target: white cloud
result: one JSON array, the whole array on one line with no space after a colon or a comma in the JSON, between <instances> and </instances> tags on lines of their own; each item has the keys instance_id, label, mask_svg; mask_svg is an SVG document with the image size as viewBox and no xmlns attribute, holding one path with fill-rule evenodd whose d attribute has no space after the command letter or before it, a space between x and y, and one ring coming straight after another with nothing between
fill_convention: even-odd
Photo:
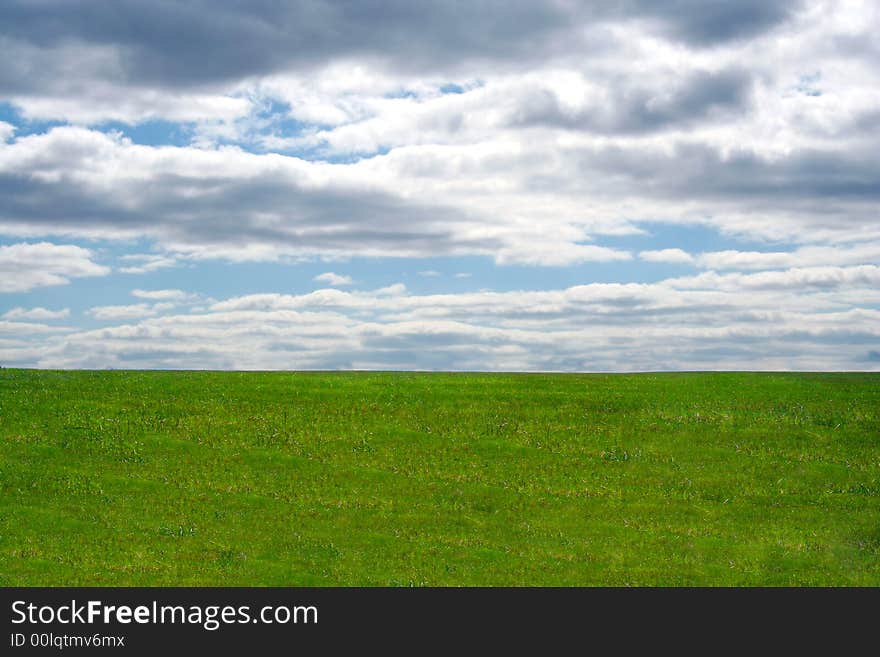
<instances>
[{"instance_id":1,"label":"white cloud","mask_svg":"<svg viewBox=\"0 0 880 657\"><path fill-rule=\"evenodd\" d=\"M313 279L314 281L326 284L332 286L345 286L352 285L354 282L350 276L337 274L333 272L327 272L316 276Z\"/></svg>"},{"instance_id":2,"label":"white cloud","mask_svg":"<svg viewBox=\"0 0 880 657\"><path fill-rule=\"evenodd\" d=\"M383 287L372 291L372 294L378 297L397 296L406 294L407 290L405 285L401 283L397 283L389 286Z\"/></svg>"},{"instance_id":3,"label":"white cloud","mask_svg":"<svg viewBox=\"0 0 880 657\"><path fill-rule=\"evenodd\" d=\"M764 252L731 250L703 253L697 259L697 264L702 267L713 269L742 269L746 270L784 268L830 265L853 265L880 262L880 241L866 241L868 242L838 246L806 246L785 252Z\"/></svg>"},{"instance_id":4,"label":"white cloud","mask_svg":"<svg viewBox=\"0 0 880 657\"><path fill-rule=\"evenodd\" d=\"M16 307L6 312L1 316L5 319L12 320L30 319L33 320L47 320L67 318L70 314L69 308L65 308L57 310L52 310L41 307L37 307L28 309L20 307Z\"/></svg>"},{"instance_id":5,"label":"white cloud","mask_svg":"<svg viewBox=\"0 0 880 657\"><path fill-rule=\"evenodd\" d=\"M0 142L5 142L9 140L15 132L16 128L11 124L0 120Z\"/></svg>"},{"instance_id":6,"label":"white cloud","mask_svg":"<svg viewBox=\"0 0 880 657\"><path fill-rule=\"evenodd\" d=\"M797 259L793 253L779 252L747 252L732 250L702 253L697 259L697 263L703 267L713 269L753 269L782 268L788 266L794 266L798 265Z\"/></svg>"},{"instance_id":7,"label":"white cloud","mask_svg":"<svg viewBox=\"0 0 880 657\"><path fill-rule=\"evenodd\" d=\"M169 289L149 290L135 289L130 293L135 297L151 300L181 302L190 300L198 296L178 289Z\"/></svg>"},{"instance_id":8,"label":"white cloud","mask_svg":"<svg viewBox=\"0 0 880 657\"><path fill-rule=\"evenodd\" d=\"M657 262L675 264L692 264L695 260L689 253L677 248L667 248L669 249L641 251L639 254L640 259L651 262Z\"/></svg>"},{"instance_id":9,"label":"white cloud","mask_svg":"<svg viewBox=\"0 0 880 657\"><path fill-rule=\"evenodd\" d=\"M90 250L73 245L58 245L46 242L38 243L19 243L0 247L0 292L26 292L37 287L67 284L71 278L101 276L109 275L110 269L93 261L93 255Z\"/></svg>"},{"instance_id":10,"label":"white cloud","mask_svg":"<svg viewBox=\"0 0 880 657\"><path fill-rule=\"evenodd\" d=\"M150 90L134 90L124 97L120 88L101 83L95 88L83 89L79 98L61 94L52 96L24 95L13 97L14 101L28 120L40 121L63 119L76 124L92 124L115 121L131 124L137 124L152 120L165 120L175 122L202 122L206 128L213 127L216 134L222 126L229 131L234 120L245 118L253 108L247 99L230 97L221 94L209 95L182 93L166 95Z\"/></svg>"},{"instance_id":11,"label":"white cloud","mask_svg":"<svg viewBox=\"0 0 880 657\"><path fill-rule=\"evenodd\" d=\"M346 368L488 370L803 369L880 369L872 354L880 343L880 267L861 266L850 268L811 268L749 274L712 272L648 284L590 284L555 290L409 295L403 286L360 292L325 289L301 295L262 294L231 298L208 305L203 311L156 316L152 306L92 310L103 319L127 322L98 329L42 337L36 357L31 344L7 349L42 367L210 367L249 369Z\"/></svg>"},{"instance_id":12,"label":"white cloud","mask_svg":"<svg viewBox=\"0 0 880 657\"><path fill-rule=\"evenodd\" d=\"M738 273L718 274L714 272L707 272L694 276L671 279L667 282L673 287L689 289L713 289L736 290L759 289L792 289L804 292L813 288L832 289L856 285L871 287L880 287L880 266L872 265L861 265L849 267L817 267L793 268L782 271L766 271L748 274Z\"/></svg>"},{"instance_id":13,"label":"white cloud","mask_svg":"<svg viewBox=\"0 0 880 657\"><path fill-rule=\"evenodd\" d=\"M32 338L35 336L43 336L46 334L57 334L74 330L68 327L58 326L53 326L40 323L15 321L6 321L0 320L0 335L12 335L21 338ZM41 345L32 351L36 357L45 350L45 345Z\"/></svg>"},{"instance_id":14,"label":"white cloud","mask_svg":"<svg viewBox=\"0 0 880 657\"><path fill-rule=\"evenodd\" d=\"M96 319L110 321L135 319L154 316L164 311L174 308L176 304L168 302L168 303L145 304L145 303L126 305L115 305L99 306L90 308L87 313Z\"/></svg>"},{"instance_id":15,"label":"white cloud","mask_svg":"<svg viewBox=\"0 0 880 657\"><path fill-rule=\"evenodd\" d=\"M434 278L439 277L442 275L439 271L433 270L425 270L417 272L419 276L429 278Z\"/></svg>"},{"instance_id":16,"label":"white cloud","mask_svg":"<svg viewBox=\"0 0 880 657\"><path fill-rule=\"evenodd\" d=\"M167 268L178 266L179 262L175 257L166 255L146 254L128 254L120 257L120 261L133 263L118 269L119 272L129 274L140 274L147 273Z\"/></svg>"}]
</instances>

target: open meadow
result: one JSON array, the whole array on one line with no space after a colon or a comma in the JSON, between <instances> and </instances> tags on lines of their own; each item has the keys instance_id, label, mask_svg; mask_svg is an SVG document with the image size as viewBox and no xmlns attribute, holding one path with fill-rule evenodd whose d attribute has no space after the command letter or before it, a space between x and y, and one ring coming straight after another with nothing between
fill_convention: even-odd
<instances>
[{"instance_id":1,"label":"open meadow","mask_svg":"<svg viewBox=\"0 0 880 657\"><path fill-rule=\"evenodd\" d=\"M615 375L49 371L2 369L0 373L0 585L880 585L880 374L695 373Z\"/></svg>"}]
</instances>

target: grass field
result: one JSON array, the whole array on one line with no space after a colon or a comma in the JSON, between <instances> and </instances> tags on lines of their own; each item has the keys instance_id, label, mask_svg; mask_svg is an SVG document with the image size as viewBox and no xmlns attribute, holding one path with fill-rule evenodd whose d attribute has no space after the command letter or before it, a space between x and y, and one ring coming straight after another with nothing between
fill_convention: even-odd
<instances>
[{"instance_id":1,"label":"grass field","mask_svg":"<svg viewBox=\"0 0 880 657\"><path fill-rule=\"evenodd\" d=\"M761 374L517 375L367 373L63 372L0 369L0 585L880 585L880 374Z\"/></svg>"}]
</instances>

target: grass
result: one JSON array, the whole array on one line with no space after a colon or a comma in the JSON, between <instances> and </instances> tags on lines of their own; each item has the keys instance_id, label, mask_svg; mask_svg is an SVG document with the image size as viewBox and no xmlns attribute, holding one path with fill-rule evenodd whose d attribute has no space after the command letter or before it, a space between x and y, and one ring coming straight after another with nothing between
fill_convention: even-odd
<instances>
[{"instance_id":1,"label":"grass","mask_svg":"<svg viewBox=\"0 0 880 657\"><path fill-rule=\"evenodd\" d=\"M757 374L751 373L587 375L351 373L69 372L0 369L0 585L880 585L880 374Z\"/></svg>"}]
</instances>

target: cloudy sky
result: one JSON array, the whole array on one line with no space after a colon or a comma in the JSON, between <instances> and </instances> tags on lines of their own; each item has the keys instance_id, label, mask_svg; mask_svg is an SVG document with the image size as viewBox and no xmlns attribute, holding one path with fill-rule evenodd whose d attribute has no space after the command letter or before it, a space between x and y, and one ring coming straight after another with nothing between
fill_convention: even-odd
<instances>
[{"instance_id":1,"label":"cloudy sky","mask_svg":"<svg viewBox=\"0 0 880 657\"><path fill-rule=\"evenodd\" d=\"M880 2L864 1L687 0L414 2L410 0L179 2L160 0L6 0L0 11L0 365L56 368L308 368L609 371L700 369L879 370L880 353Z\"/></svg>"}]
</instances>

